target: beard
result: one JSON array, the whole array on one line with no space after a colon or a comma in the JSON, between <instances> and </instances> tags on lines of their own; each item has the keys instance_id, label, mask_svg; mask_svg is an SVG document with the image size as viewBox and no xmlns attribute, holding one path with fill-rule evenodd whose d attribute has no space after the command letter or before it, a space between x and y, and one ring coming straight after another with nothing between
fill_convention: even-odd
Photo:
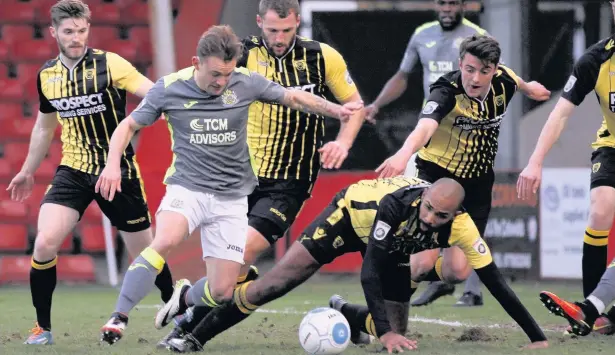
<instances>
[{"instance_id":1,"label":"beard","mask_svg":"<svg viewBox=\"0 0 615 355\"><path fill-rule=\"evenodd\" d=\"M444 23L441 18L442 17L438 16L438 21L440 25L445 31L449 31L455 29L462 21L463 16L462 13L458 13L451 19L453 20L449 23Z\"/></svg>"}]
</instances>

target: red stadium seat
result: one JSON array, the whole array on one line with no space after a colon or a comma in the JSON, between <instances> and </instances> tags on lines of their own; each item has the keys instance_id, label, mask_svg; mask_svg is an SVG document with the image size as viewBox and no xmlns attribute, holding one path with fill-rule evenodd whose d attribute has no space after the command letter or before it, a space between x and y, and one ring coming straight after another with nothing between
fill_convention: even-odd
<instances>
[{"instance_id":1,"label":"red stadium seat","mask_svg":"<svg viewBox=\"0 0 615 355\"><path fill-rule=\"evenodd\" d=\"M95 266L93 257L88 255L60 255L57 260L57 279L61 282L96 282ZM0 259L0 284L15 283L28 283L31 266L31 256L5 256Z\"/></svg>"},{"instance_id":2,"label":"red stadium seat","mask_svg":"<svg viewBox=\"0 0 615 355\"><path fill-rule=\"evenodd\" d=\"M32 130L34 126L35 120L31 119L26 119L14 118L16 119L0 120L0 139L17 140L28 140L31 134Z\"/></svg>"},{"instance_id":3,"label":"red stadium seat","mask_svg":"<svg viewBox=\"0 0 615 355\"><path fill-rule=\"evenodd\" d=\"M0 251L15 251L24 252L27 247L27 228L25 224L0 224Z\"/></svg>"},{"instance_id":4,"label":"red stadium seat","mask_svg":"<svg viewBox=\"0 0 615 355\"><path fill-rule=\"evenodd\" d=\"M62 143L60 142L52 142L48 153L47 158L53 160L51 161L58 162L59 165L60 160L61 162L62 152Z\"/></svg>"},{"instance_id":5,"label":"red stadium seat","mask_svg":"<svg viewBox=\"0 0 615 355\"><path fill-rule=\"evenodd\" d=\"M101 224L102 222L102 212L99 207L97 203L93 202L88 207L85 211L83 216L82 217L82 221L85 223Z\"/></svg>"},{"instance_id":6,"label":"red stadium seat","mask_svg":"<svg viewBox=\"0 0 615 355\"><path fill-rule=\"evenodd\" d=\"M34 28L30 25L4 25L0 27L2 41L11 45L16 43L19 44L30 41L34 39Z\"/></svg>"},{"instance_id":7,"label":"red stadium seat","mask_svg":"<svg viewBox=\"0 0 615 355\"><path fill-rule=\"evenodd\" d=\"M0 284L13 283L28 283L31 266L31 256L4 256L0 258Z\"/></svg>"},{"instance_id":8,"label":"red stadium seat","mask_svg":"<svg viewBox=\"0 0 615 355\"><path fill-rule=\"evenodd\" d=\"M40 211L40 205L43 198L48 187L48 184L38 180L35 180L36 184L35 184L31 195L25 202L28 207L28 219L30 222L35 224L38 219L39 209Z\"/></svg>"},{"instance_id":9,"label":"red stadium seat","mask_svg":"<svg viewBox=\"0 0 615 355\"><path fill-rule=\"evenodd\" d=\"M55 162L48 158L45 158L41 163L34 176L37 181L51 181L55 174L59 162Z\"/></svg>"},{"instance_id":10,"label":"red stadium seat","mask_svg":"<svg viewBox=\"0 0 615 355\"><path fill-rule=\"evenodd\" d=\"M0 41L0 61L8 61L10 57L9 55L10 51L10 45L2 40L1 38Z\"/></svg>"},{"instance_id":11,"label":"red stadium seat","mask_svg":"<svg viewBox=\"0 0 615 355\"><path fill-rule=\"evenodd\" d=\"M130 25L147 25L150 21L149 17L150 11L147 2L143 1L135 1L122 10L122 23Z\"/></svg>"},{"instance_id":12,"label":"red stadium seat","mask_svg":"<svg viewBox=\"0 0 615 355\"><path fill-rule=\"evenodd\" d=\"M43 66L41 64L37 64L19 63L17 66L17 78L25 82L34 79L34 83L36 86L36 80L39 69Z\"/></svg>"},{"instance_id":13,"label":"red stadium seat","mask_svg":"<svg viewBox=\"0 0 615 355\"><path fill-rule=\"evenodd\" d=\"M118 28L114 26L91 26L90 33L88 45L93 48L98 48L104 50L108 41L116 40L120 38Z\"/></svg>"},{"instance_id":14,"label":"red stadium seat","mask_svg":"<svg viewBox=\"0 0 615 355\"><path fill-rule=\"evenodd\" d=\"M69 281L73 282L77 281L86 282L96 282L95 271L95 264L92 256L86 255L63 255L58 257L57 271L58 281Z\"/></svg>"},{"instance_id":15,"label":"red stadium seat","mask_svg":"<svg viewBox=\"0 0 615 355\"><path fill-rule=\"evenodd\" d=\"M2 3L2 11L0 11L0 23L23 23L34 22L37 16L36 7L28 2L23 2L15 0L4 0Z\"/></svg>"},{"instance_id":16,"label":"red stadium seat","mask_svg":"<svg viewBox=\"0 0 615 355\"><path fill-rule=\"evenodd\" d=\"M17 61L32 61L43 62L52 58L55 54L50 47L48 42L43 39L32 39L34 40L25 41L21 43L17 43L13 45L13 52L12 57Z\"/></svg>"},{"instance_id":17,"label":"red stadium seat","mask_svg":"<svg viewBox=\"0 0 615 355\"><path fill-rule=\"evenodd\" d=\"M130 34L129 36L131 41L138 49L140 56L147 58L151 58L153 50L151 41L150 28L147 26L135 26L130 30Z\"/></svg>"},{"instance_id":18,"label":"red stadium seat","mask_svg":"<svg viewBox=\"0 0 615 355\"><path fill-rule=\"evenodd\" d=\"M59 0L37 0L31 2L33 6L35 6L37 10L37 21L41 24L49 25L51 23L50 14L50 8Z\"/></svg>"},{"instance_id":19,"label":"red stadium seat","mask_svg":"<svg viewBox=\"0 0 615 355\"><path fill-rule=\"evenodd\" d=\"M3 158L13 163L22 164L28 152L28 147L29 147L28 143L12 142L7 142L9 143L4 143L3 148Z\"/></svg>"},{"instance_id":20,"label":"red stadium seat","mask_svg":"<svg viewBox=\"0 0 615 355\"><path fill-rule=\"evenodd\" d=\"M6 102L0 102L0 121L7 120L20 119L23 115L23 109L22 104L18 103Z\"/></svg>"},{"instance_id":21,"label":"red stadium seat","mask_svg":"<svg viewBox=\"0 0 615 355\"><path fill-rule=\"evenodd\" d=\"M3 158L0 158L0 181L6 182L8 183L13 177L15 172L13 166L13 165L10 161ZM3 198L1 197L0 197L1 200Z\"/></svg>"},{"instance_id":22,"label":"red stadium seat","mask_svg":"<svg viewBox=\"0 0 615 355\"><path fill-rule=\"evenodd\" d=\"M112 25L120 23L120 9L116 4L104 2L98 3L87 3L92 13L92 24L108 24Z\"/></svg>"},{"instance_id":23,"label":"red stadium seat","mask_svg":"<svg viewBox=\"0 0 615 355\"><path fill-rule=\"evenodd\" d=\"M101 223L97 224L85 224L80 226L80 234L82 243L82 247L84 251L89 252L101 252L105 251L105 246L104 233L103 228Z\"/></svg>"},{"instance_id":24,"label":"red stadium seat","mask_svg":"<svg viewBox=\"0 0 615 355\"><path fill-rule=\"evenodd\" d=\"M17 79L8 78L6 79L0 79L0 88L2 88L0 91L0 99L16 101L23 99L23 84Z\"/></svg>"},{"instance_id":25,"label":"red stadium seat","mask_svg":"<svg viewBox=\"0 0 615 355\"><path fill-rule=\"evenodd\" d=\"M68 252L72 251L73 247L73 235L71 232L64 240L61 245L60 250L60 252Z\"/></svg>"},{"instance_id":26,"label":"red stadium seat","mask_svg":"<svg viewBox=\"0 0 615 355\"><path fill-rule=\"evenodd\" d=\"M116 53L117 54L129 62L134 63L139 60L143 59L149 62L152 59L146 58L137 58L138 50L131 41L118 39L117 40L109 41L106 45L105 50Z\"/></svg>"},{"instance_id":27,"label":"red stadium seat","mask_svg":"<svg viewBox=\"0 0 615 355\"><path fill-rule=\"evenodd\" d=\"M28 212L27 206L25 203L16 201L8 200L0 200L0 220L4 223L10 222L15 223L21 222L25 224L27 222ZM2 238L2 229L0 229L0 238ZM0 224L1 227L5 224Z\"/></svg>"},{"instance_id":28,"label":"red stadium seat","mask_svg":"<svg viewBox=\"0 0 615 355\"><path fill-rule=\"evenodd\" d=\"M0 181L0 200L6 200L10 199L10 194L6 189L8 188L9 182L10 181L6 181L4 182Z\"/></svg>"}]
</instances>

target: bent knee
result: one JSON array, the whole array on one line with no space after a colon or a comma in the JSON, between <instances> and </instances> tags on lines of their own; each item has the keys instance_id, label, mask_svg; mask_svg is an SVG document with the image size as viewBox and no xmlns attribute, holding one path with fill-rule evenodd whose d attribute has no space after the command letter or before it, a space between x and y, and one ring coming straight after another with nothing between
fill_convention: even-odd
<instances>
[{"instance_id":1,"label":"bent knee","mask_svg":"<svg viewBox=\"0 0 615 355\"><path fill-rule=\"evenodd\" d=\"M47 260L51 259L55 257L62 243L66 236L50 234L39 231L36 237L34 245L34 254L36 259L42 259Z\"/></svg>"},{"instance_id":2,"label":"bent knee","mask_svg":"<svg viewBox=\"0 0 615 355\"><path fill-rule=\"evenodd\" d=\"M210 294L212 299L219 305L227 302L231 300L233 296L234 286L212 286L210 283Z\"/></svg>"},{"instance_id":3,"label":"bent knee","mask_svg":"<svg viewBox=\"0 0 615 355\"><path fill-rule=\"evenodd\" d=\"M418 282L424 279L430 272L434 268L435 264L435 260L431 260L430 258L411 258L410 264L411 264L411 275L412 280Z\"/></svg>"},{"instance_id":4,"label":"bent knee","mask_svg":"<svg viewBox=\"0 0 615 355\"><path fill-rule=\"evenodd\" d=\"M442 277L445 282L453 284L462 282L466 280L469 276L471 272L471 267L467 263L463 264L457 263L447 267L443 268L442 273Z\"/></svg>"}]
</instances>

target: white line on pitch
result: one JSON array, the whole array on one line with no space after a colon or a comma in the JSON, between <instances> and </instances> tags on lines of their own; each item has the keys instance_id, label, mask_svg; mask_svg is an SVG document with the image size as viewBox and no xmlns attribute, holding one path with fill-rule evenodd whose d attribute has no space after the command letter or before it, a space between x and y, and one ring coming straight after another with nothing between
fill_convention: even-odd
<instances>
[{"instance_id":1,"label":"white line on pitch","mask_svg":"<svg viewBox=\"0 0 615 355\"><path fill-rule=\"evenodd\" d=\"M509 326L505 326L498 324L481 325L461 322L459 321L447 321L439 319L426 318L424 317L413 316L408 319L412 322L431 324L454 327L482 327L499 329L502 328L512 328ZM256 313L275 314L300 315L306 314L308 311L299 311L294 308L287 308L282 310L268 309L257 309ZM135 308L150 309L158 309L162 307L159 305L153 305L140 305ZM548 329L543 329L544 331L553 332L556 330Z\"/></svg>"}]
</instances>

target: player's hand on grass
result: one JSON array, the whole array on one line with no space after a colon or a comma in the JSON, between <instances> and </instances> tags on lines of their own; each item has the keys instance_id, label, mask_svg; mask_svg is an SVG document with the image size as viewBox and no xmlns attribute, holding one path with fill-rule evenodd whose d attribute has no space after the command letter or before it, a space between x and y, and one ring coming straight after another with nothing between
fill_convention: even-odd
<instances>
[{"instance_id":1,"label":"player's hand on grass","mask_svg":"<svg viewBox=\"0 0 615 355\"><path fill-rule=\"evenodd\" d=\"M370 104L365 108L366 114L365 120L374 125L376 122L376 118L375 118L379 111L379 109L376 105L372 104Z\"/></svg>"},{"instance_id":2,"label":"player's hand on grass","mask_svg":"<svg viewBox=\"0 0 615 355\"><path fill-rule=\"evenodd\" d=\"M115 167L110 165L106 165L99 177L95 187L95 193L100 193L103 198L109 201L112 201L114 197L116 192L121 192L121 170L119 166Z\"/></svg>"},{"instance_id":3,"label":"player's hand on grass","mask_svg":"<svg viewBox=\"0 0 615 355\"><path fill-rule=\"evenodd\" d=\"M408 339L402 335L394 332L388 332L380 337L380 341L385 348L387 349L388 353L398 352L402 352L405 350L415 350L417 347L417 341Z\"/></svg>"},{"instance_id":4,"label":"player's hand on grass","mask_svg":"<svg viewBox=\"0 0 615 355\"><path fill-rule=\"evenodd\" d=\"M348 155L349 147L342 143L337 141L332 141L327 143L317 151L321 154L321 162L322 166L326 169L339 169L347 157Z\"/></svg>"},{"instance_id":5,"label":"player's hand on grass","mask_svg":"<svg viewBox=\"0 0 615 355\"><path fill-rule=\"evenodd\" d=\"M11 198L12 200L21 202L28 198L31 194L34 183L33 175L27 172L20 171L11 181L7 189L6 190L10 192Z\"/></svg>"},{"instance_id":6,"label":"player's hand on grass","mask_svg":"<svg viewBox=\"0 0 615 355\"><path fill-rule=\"evenodd\" d=\"M363 101L351 101L353 102L348 102L343 105L340 110L338 118L343 122L347 122L350 118L352 115L356 114L356 112L364 108L364 104Z\"/></svg>"},{"instance_id":7,"label":"player's hand on grass","mask_svg":"<svg viewBox=\"0 0 615 355\"><path fill-rule=\"evenodd\" d=\"M519 176L517 183L517 188L518 198L524 200L532 198L532 194L536 194L541 181L542 166L541 165L529 163L523 170Z\"/></svg>"},{"instance_id":8,"label":"player's hand on grass","mask_svg":"<svg viewBox=\"0 0 615 355\"><path fill-rule=\"evenodd\" d=\"M548 90L540 83L535 81L531 81L526 83L526 90L525 94L530 98L537 101L545 101L550 98L551 92Z\"/></svg>"},{"instance_id":9,"label":"player's hand on grass","mask_svg":"<svg viewBox=\"0 0 615 355\"><path fill-rule=\"evenodd\" d=\"M379 174L379 178L388 178L400 175L404 173L409 160L402 153L401 155L399 152L385 160L375 171Z\"/></svg>"},{"instance_id":10,"label":"player's hand on grass","mask_svg":"<svg viewBox=\"0 0 615 355\"><path fill-rule=\"evenodd\" d=\"M549 346L548 341L536 341L538 342L533 342L523 347L523 349L527 350L540 349L548 348Z\"/></svg>"}]
</instances>

